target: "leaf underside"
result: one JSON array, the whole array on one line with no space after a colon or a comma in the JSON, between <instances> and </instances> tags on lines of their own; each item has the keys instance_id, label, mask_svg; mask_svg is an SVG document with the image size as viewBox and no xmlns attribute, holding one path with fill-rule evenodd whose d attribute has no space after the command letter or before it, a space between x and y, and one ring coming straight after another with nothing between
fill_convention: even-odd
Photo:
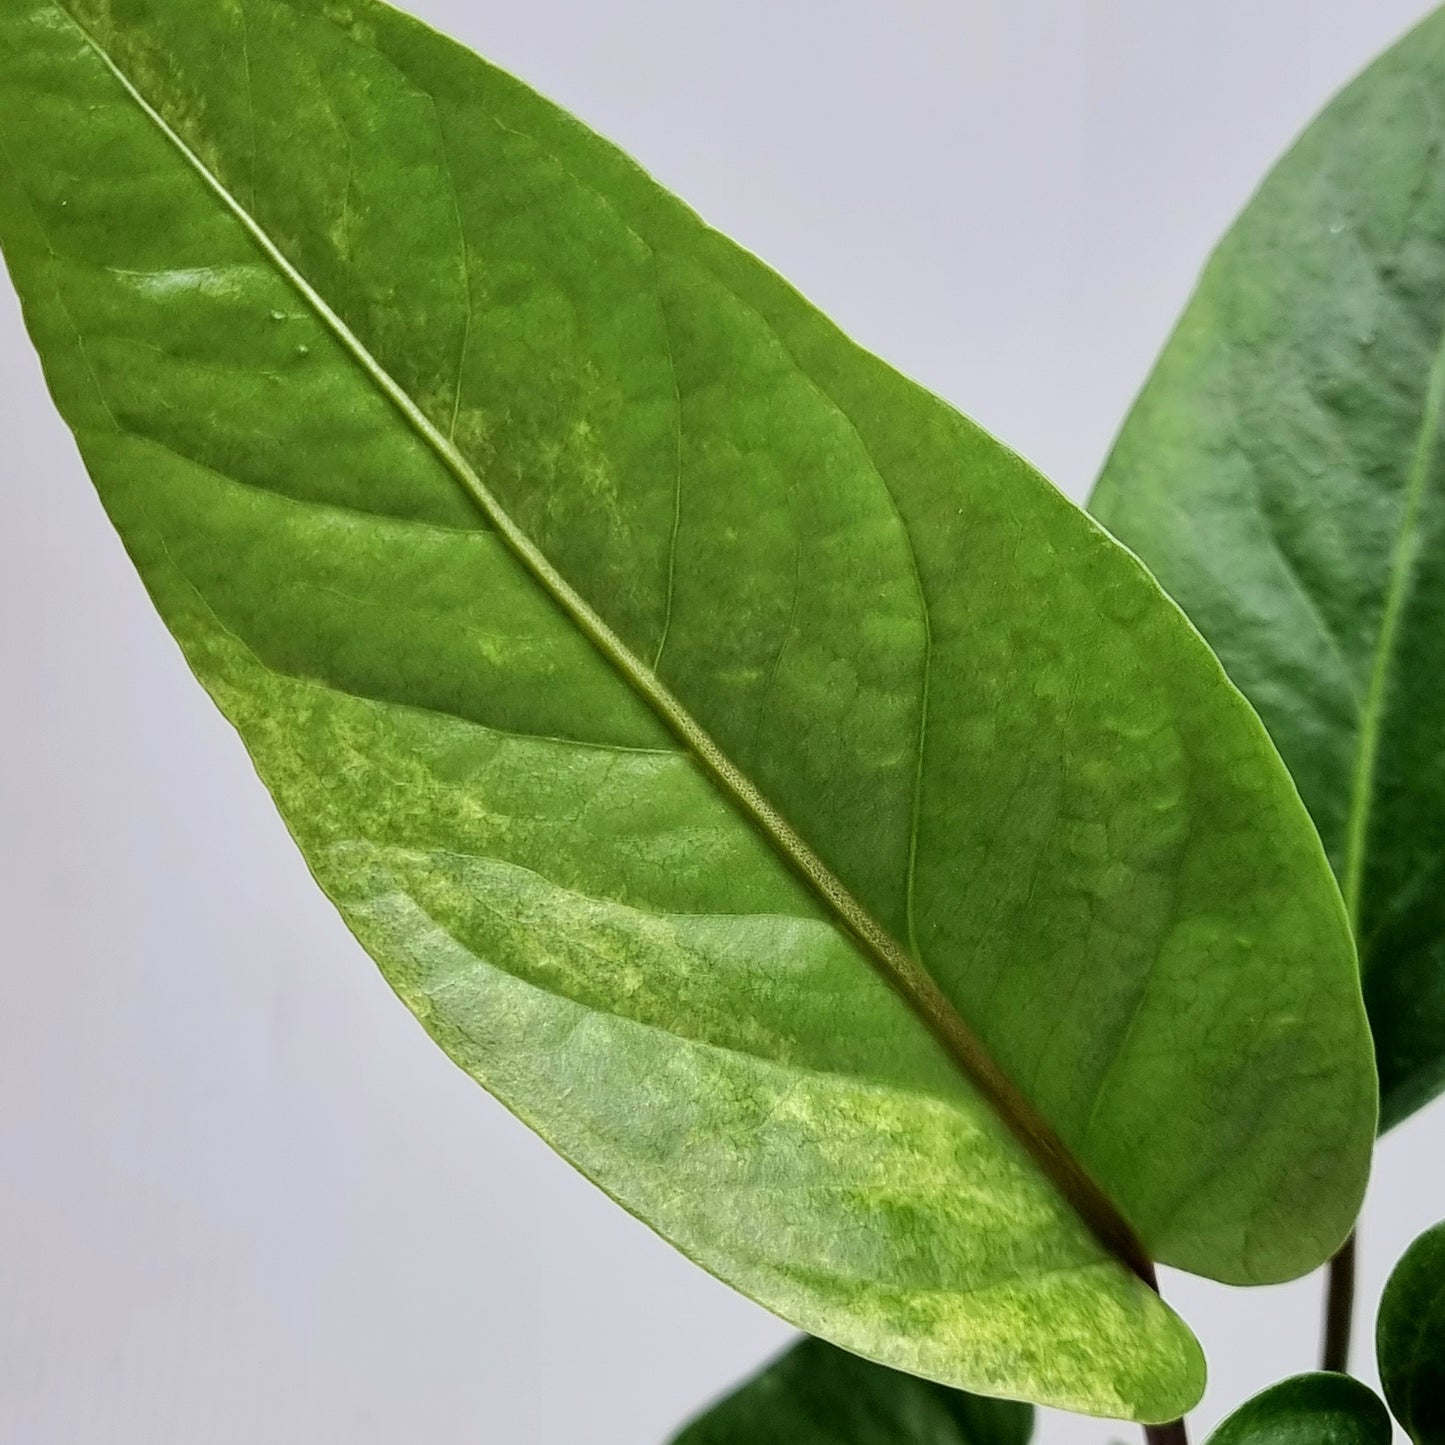
<instances>
[{"instance_id":1,"label":"leaf underside","mask_svg":"<svg viewBox=\"0 0 1445 1445\"><path fill-rule=\"evenodd\" d=\"M1338 873L1354 925L1379 1062L1382 1128L1406 1117L1445 1087L1445 688L1445 292L1445 13L1435 13L1329 104L1263 185L1207 266L1201 284L1119 438L1090 505L1094 513L1144 559L1216 649L1231 676L1258 709L1296 779Z\"/></svg>"},{"instance_id":2,"label":"leaf underside","mask_svg":"<svg viewBox=\"0 0 1445 1445\"><path fill-rule=\"evenodd\" d=\"M866 1361L812 1338L799 1342L728 1397L680 1431L672 1445L1028 1445L1033 1429L1033 1410L1025 1405L967 1395Z\"/></svg>"},{"instance_id":3,"label":"leaf underside","mask_svg":"<svg viewBox=\"0 0 1445 1445\"><path fill-rule=\"evenodd\" d=\"M468 53L383 5L285 0L0 0L0 236L51 386L112 518L191 665L240 733L316 876L403 999L451 1056L594 1181L705 1267L797 1324L871 1358L965 1388L1131 1418L1170 1419L1198 1398L1203 1366L1191 1335L1092 1230L948 1045L950 1028L976 1042L1156 1258L1239 1283L1283 1279L1322 1261L1350 1227L1363 1188L1375 1115L1368 1042L1343 910L1312 829L1258 721L1145 571L1006 449L848 342L769 271L716 234L578 123ZM924 987L948 1017L925 1019Z\"/></svg>"}]
</instances>

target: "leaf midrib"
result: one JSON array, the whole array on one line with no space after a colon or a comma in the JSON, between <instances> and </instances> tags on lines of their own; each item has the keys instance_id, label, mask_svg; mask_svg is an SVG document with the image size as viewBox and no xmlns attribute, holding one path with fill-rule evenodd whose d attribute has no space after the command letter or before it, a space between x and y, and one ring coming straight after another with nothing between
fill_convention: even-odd
<instances>
[{"instance_id":1,"label":"leaf midrib","mask_svg":"<svg viewBox=\"0 0 1445 1445\"><path fill-rule=\"evenodd\" d=\"M524 568L679 740L718 787L821 900L918 1015L1103 1246L1150 1286L1155 1287L1153 1263L1127 1221L1034 1105L1013 1083L917 958L894 939L647 665L638 658L514 521L454 443L430 419L289 259L257 220L143 94L89 29L59 0L52 0L55 10L73 28L129 98L213 194L453 476Z\"/></svg>"},{"instance_id":2,"label":"leaf midrib","mask_svg":"<svg viewBox=\"0 0 1445 1445\"><path fill-rule=\"evenodd\" d=\"M1445 419L1445 332L1443 328L1429 373L1419 430L1408 476L1405 502L1391 555L1389 584L1372 658L1371 674L1363 706L1346 825L1346 845L1341 884L1351 930L1358 943L1361 938L1361 915L1365 864L1374 801L1388 680L1419 545L1419 519L1441 424Z\"/></svg>"}]
</instances>

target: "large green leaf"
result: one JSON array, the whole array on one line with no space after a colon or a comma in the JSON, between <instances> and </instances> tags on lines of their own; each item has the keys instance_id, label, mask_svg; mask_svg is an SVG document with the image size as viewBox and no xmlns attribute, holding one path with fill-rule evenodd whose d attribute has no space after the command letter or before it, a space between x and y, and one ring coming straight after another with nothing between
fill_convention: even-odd
<instances>
[{"instance_id":1,"label":"large green leaf","mask_svg":"<svg viewBox=\"0 0 1445 1445\"><path fill-rule=\"evenodd\" d=\"M1198 1345L1146 1285L1147 1255L1233 1281L1279 1280L1319 1263L1349 1229L1364 1185L1375 1107L1368 1038L1343 908L1312 828L1257 719L1147 573L1017 458L843 338L793 292L558 109L406 17L366 0L0 0L0 234L52 387L118 529L191 664L242 735L317 877L408 1005L453 1058L607 1191L696 1260L800 1326L869 1357L964 1388L1151 1420L1177 1415L1202 1388Z\"/></svg>"},{"instance_id":2,"label":"large green leaf","mask_svg":"<svg viewBox=\"0 0 1445 1445\"><path fill-rule=\"evenodd\" d=\"M1383 1293L1377 1323L1377 1352L1380 1376L1390 1408L1416 1445L1445 1445L1445 1224L1437 1225L1419 1237L1399 1260Z\"/></svg>"},{"instance_id":3,"label":"large green leaf","mask_svg":"<svg viewBox=\"0 0 1445 1445\"><path fill-rule=\"evenodd\" d=\"M1033 1431L1033 1412L1030 1406L969 1395L876 1365L813 1338L800 1342L680 1432L673 1445L1027 1445Z\"/></svg>"},{"instance_id":4,"label":"large green leaf","mask_svg":"<svg viewBox=\"0 0 1445 1445\"><path fill-rule=\"evenodd\" d=\"M1391 1445L1391 1427L1388 1413L1377 1395L1357 1380L1342 1374L1314 1373L1285 1380L1249 1400L1216 1428L1207 1445Z\"/></svg>"},{"instance_id":5,"label":"large green leaf","mask_svg":"<svg viewBox=\"0 0 1445 1445\"><path fill-rule=\"evenodd\" d=\"M1232 677L1258 708L1301 788L1339 876L1359 942L1365 992L1378 1051L1384 1128L1406 1116L1445 1087L1445 603L1445 167L1445 13L1437 12L1336 98L1273 172L1219 248L1118 442L1091 503L1094 513L1145 560L1214 646Z\"/></svg>"}]
</instances>

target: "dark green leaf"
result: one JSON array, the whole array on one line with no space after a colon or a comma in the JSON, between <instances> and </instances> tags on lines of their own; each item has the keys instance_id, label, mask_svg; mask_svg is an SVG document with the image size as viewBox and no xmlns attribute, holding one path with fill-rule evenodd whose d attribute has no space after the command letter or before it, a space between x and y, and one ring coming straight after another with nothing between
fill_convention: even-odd
<instances>
[{"instance_id":1,"label":"dark green leaf","mask_svg":"<svg viewBox=\"0 0 1445 1445\"><path fill-rule=\"evenodd\" d=\"M1288 1379L1255 1396L1215 1429L1207 1445L1391 1445L1391 1426L1386 1408L1375 1393L1357 1380L1341 1374L1314 1373Z\"/></svg>"},{"instance_id":2,"label":"dark green leaf","mask_svg":"<svg viewBox=\"0 0 1445 1445\"><path fill-rule=\"evenodd\" d=\"M1217 650L1231 676L1258 708L1299 784L1338 873L1357 935L1381 1078L1382 1128L1404 1118L1445 1086L1445 580L1445 170L1445 13L1436 13L1339 96L1278 166L1223 242L1119 439L1091 504L1095 513L1145 560Z\"/></svg>"},{"instance_id":3,"label":"dark green leaf","mask_svg":"<svg viewBox=\"0 0 1445 1445\"><path fill-rule=\"evenodd\" d=\"M1445 1222L1422 1234L1405 1253L1393 1271L1382 1297L1377 1324L1377 1352L1381 1379L1390 1408L1416 1445L1445 1445Z\"/></svg>"},{"instance_id":4,"label":"dark green leaf","mask_svg":"<svg viewBox=\"0 0 1445 1445\"><path fill-rule=\"evenodd\" d=\"M673 1445L1027 1445L1033 1430L1033 1409L1029 1406L966 1394L879 1366L817 1340L803 1340L680 1432Z\"/></svg>"},{"instance_id":5,"label":"dark green leaf","mask_svg":"<svg viewBox=\"0 0 1445 1445\"><path fill-rule=\"evenodd\" d=\"M964 1388L1151 1420L1175 1416L1199 1395L1203 1367L1195 1340L1123 1261L1151 1255L1231 1281L1277 1280L1319 1263L1350 1227L1366 1175L1375 1111L1368 1041L1343 909L1312 829L1258 721L1145 571L1008 451L844 339L790 290L566 115L417 23L368 0L0 0L0 234L54 393L149 590L203 682L240 731L316 875L403 998L452 1057L612 1195L700 1263L794 1322L869 1357Z\"/></svg>"}]
</instances>

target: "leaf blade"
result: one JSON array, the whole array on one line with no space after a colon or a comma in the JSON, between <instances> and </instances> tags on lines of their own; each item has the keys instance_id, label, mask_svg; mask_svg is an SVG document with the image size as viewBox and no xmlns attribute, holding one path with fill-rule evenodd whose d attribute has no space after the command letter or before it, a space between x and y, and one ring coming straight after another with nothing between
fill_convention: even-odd
<instances>
[{"instance_id":1,"label":"leaf blade","mask_svg":"<svg viewBox=\"0 0 1445 1445\"><path fill-rule=\"evenodd\" d=\"M263 228L127 78L90 33L78 26L87 43L124 91L240 225L461 486L524 569L642 699L774 849L805 880L931 1028L961 1068L1038 1161L1098 1237L1143 1278L1152 1278L1152 1265L1125 1220L1061 1144L1050 1125L999 1069L979 1040L909 950L896 943L838 877L716 743L651 668L644 664L533 543L449 438L438 429L325 300L294 267ZM910 933L922 757L920 743L920 775L915 784L907 892ZM669 560L669 606L656 656L660 659L671 617L671 564ZM928 651L924 651L922 718L927 711Z\"/></svg>"},{"instance_id":2,"label":"leaf blade","mask_svg":"<svg viewBox=\"0 0 1445 1445\"><path fill-rule=\"evenodd\" d=\"M1327 1373L1301 1375L1274 1385L1245 1403L1213 1432L1208 1445L1348 1445L1387 1445L1391 1438L1390 1420L1383 1404L1371 1389L1349 1376Z\"/></svg>"},{"instance_id":3,"label":"leaf blade","mask_svg":"<svg viewBox=\"0 0 1445 1445\"><path fill-rule=\"evenodd\" d=\"M814 1340L803 1340L684 1428L675 1438L674 1445L1027 1445L1033 1430L1033 1411L1029 1407L964 1395L874 1365Z\"/></svg>"},{"instance_id":4,"label":"leaf blade","mask_svg":"<svg viewBox=\"0 0 1445 1445\"><path fill-rule=\"evenodd\" d=\"M255 264L255 235L196 203L198 179L57 40L55 6L17 8L9 80L36 66L4 120L28 167L6 175L5 242L55 389L126 543L193 665L244 737L312 868L404 998L451 1055L588 1174L694 1258L802 1326L873 1356L962 1385L1102 1412L1166 1419L1188 1406L1203 1380L1197 1345L1148 1291L1112 1262L889 989L666 732L489 525L456 504L454 468L396 432L390 404L285 277ZM919 576L943 577L907 524L858 425L791 354L814 320L785 345L760 307L795 303L741 252L721 259L761 289L745 300L701 263L716 243L678 208L667 225L693 228L669 246L636 230L505 117L475 123L500 146L475 195L416 148L448 100L392 74L413 50L470 104L493 72L377 6L343 22L305 5L254 3L205 16L153 4L116 23L105 40L192 133L187 143L233 195L270 197L268 225L350 308L344 322L435 432L444 425L519 491L506 503L608 605L632 656L662 656L669 676L788 798L788 816L822 828L862 894L901 932L926 864L931 932L959 871L916 842L923 721ZM1251 863L1230 924L1273 946L1257 916L1288 900L1291 955L1309 955L1310 1047L1351 1105L1319 1116L1299 1083L1270 1127L1330 1162L1334 1195L1258 1179L1257 1140L1203 1154L1221 1183L1204 1202L1172 1168L1192 1141L1241 1109L1215 1058L1201 1090L1148 1013L1172 1011L1126 978L1110 1009L1149 1026L1100 1037L1025 1028L1032 1055L1137 1076L1142 1047L1171 1144L1142 1187L1133 1140L1160 1122L1093 1099L1076 1135L1096 1125L1117 1155L1106 1184L1153 1221L1189 1214L1183 1236L1216 1267L1243 1234L1264 1242L1274 1271L1314 1259L1344 1227L1364 1171L1358 1119L1370 1103L1337 900L1257 725L1144 574L1011 457L930 399L915 397L938 444L978 465L988 507L1017 492L1046 536L1029 552L1032 590L1047 593L1057 554L1109 596L1078 614L1133 681L1147 642L1181 657L1181 697L1155 695L1141 718L1124 688L1122 736L1158 711L1199 709L1200 759L1239 756L1246 786L1210 781L1197 874L1247 826L1269 839L1267 887ZM744 555L721 519L678 567L679 488L735 503L744 441L780 478L801 477L807 509L765 516ZM315 108L356 106L353 77L366 77L365 126L335 124L368 164L300 172L294 196L248 142L289 115L325 140ZM1198 908L1160 909L1147 884L1113 909L1148 905L1176 988L1223 947L1236 985L1241 959ZM381 215L432 218L377 254L421 254L418 335L348 229ZM1006 624L972 615L988 587L952 601L998 700L1017 710ZM195 93L239 14L248 73L273 32L239 128L224 122L230 92ZM686 449L687 469L631 493L601 463ZM495 247L490 268L459 285L434 219L451 207L464 242ZM1067 878L1040 866L1033 887L1071 897L1112 869L1087 849ZM1162 832L1125 810L1135 847L1172 859L1178 803ZM823 528L803 573L786 565L800 515ZM564 315L531 272L571 260ZM1114 808L1108 770L1075 797L1087 813ZM307 191L345 177L332 225ZM1152 802L1170 803L1179 765L1169 747ZM506 429L474 399L485 360L484 394L505 396ZM517 187L493 227L462 220ZM637 376L611 352L653 337ZM1004 791L986 818L951 823L995 838ZM650 591L628 571L636 555L655 563ZM1294 996L1264 1013L1289 1032ZM351 192L367 185L394 204L360 206ZM1017 748L975 750L1016 771ZM735 622L791 612L780 631ZM1073 1097L1064 1068L1041 1097ZM573 123L525 96L544 126ZM650 307L665 280L672 329ZM719 628L711 595L739 599ZM1136 754L1111 735L1114 771ZM696 918L731 918L721 941ZM801 750L777 721L806 725ZM1021 811L1036 828L1049 796ZM1142 614L1144 639L1117 637Z\"/></svg>"},{"instance_id":5,"label":"leaf blade","mask_svg":"<svg viewBox=\"0 0 1445 1445\"><path fill-rule=\"evenodd\" d=\"M1439 1046L1445 937L1437 875L1445 862L1438 770L1431 761L1440 708L1431 687L1440 612L1441 426L1445 416L1445 317L1439 309L1442 201L1433 179L1445 78L1445 21L1437 12L1334 99L1274 170L1219 247L1107 463L1090 508L1146 561L1199 625L1262 716L1288 762L1330 852L1356 930L1382 1079L1382 1129L1406 1117L1445 1085L1445 1051Z\"/></svg>"},{"instance_id":6,"label":"leaf blade","mask_svg":"<svg viewBox=\"0 0 1445 1445\"><path fill-rule=\"evenodd\" d=\"M1382 1385L1390 1408L1415 1445L1438 1445L1445 1437L1445 1225L1436 1225L1416 1239L1394 1267L1381 1299L1376 1332L1377 1353Z\"/></svg>"}]
</instances>

